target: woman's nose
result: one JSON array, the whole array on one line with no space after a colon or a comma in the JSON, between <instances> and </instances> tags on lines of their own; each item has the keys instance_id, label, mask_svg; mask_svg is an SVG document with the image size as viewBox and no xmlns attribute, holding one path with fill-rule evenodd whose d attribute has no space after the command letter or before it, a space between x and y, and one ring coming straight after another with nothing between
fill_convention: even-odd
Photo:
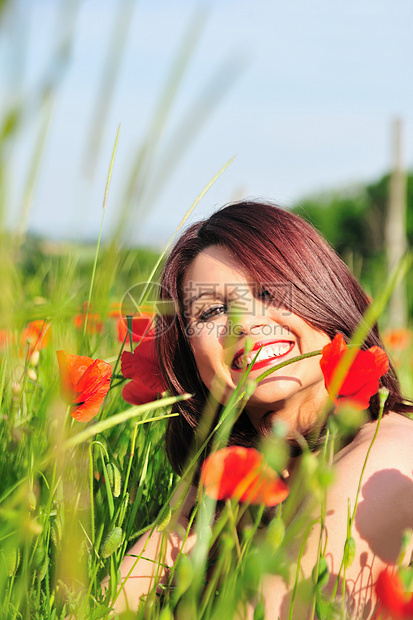
<instances>
[{"instance_id":1,"label":"woman's nose","mask_svg":"<svg viewBox=\"0 0 413 620\"><path fill-rule=\"evenodd\" d=\"M241 304L235 305L232 309L234 324L234 333L238 333L240 335L260 335L263 329L269 327L270 323L267 313L268 313L268 308L258 300L252 299Z\"/></svg>"}]
</instances>

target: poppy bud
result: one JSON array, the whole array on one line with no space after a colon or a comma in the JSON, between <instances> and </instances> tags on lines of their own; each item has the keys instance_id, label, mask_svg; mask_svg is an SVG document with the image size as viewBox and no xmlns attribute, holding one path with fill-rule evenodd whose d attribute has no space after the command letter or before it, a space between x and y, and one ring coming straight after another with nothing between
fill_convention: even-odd
<instances>
[{"instance_id":1,"label":"poppy bud","mask_svg":"<svg viewBox=\"0 0 413 620\"><path fill-rule=\"evenodd\" d=\"M15 396L19 396L22 390L20 383L16 382L13 382L11 387L13 395Z\"/></svg>"},{"instance_id":2,"label":"poppy bud","mask_svg":"<svg viewBox=\"0 0 413 620\"><path fill-rule=\"evenodd\" d=\"M284 538L285 534L285 526L283 520L279 518L275 518L277 519L273 519L268 528L267 535L267 541L272 550L275 551L281 544Z\"/></svg>"},{"instance_id":3,"label":"poppy bud","mask_svg":"<svg viewBox=\"0 0 413 620\"><path fill-rule=\"evenodd\" d=\"M37 380L37 374L35 370L31 368L30 367L27 371L27 375L30 380L34 382L38 381Z\"/></svg>"},{"instance_id":4,"label":"poppy bud","mask_svg":"<svg viewBox=\"0 0 413 620\"><path fill-rule=\"evenodd\" d=\"M35 350L31 355L29 360L29 364L33 367L36 367L39 361L40 354L38 350Z\"/></svg>"},{"instance_id":5,"label":"poppy bud","mask_svg":"<svg viewBox=\"0 0 413 620\"><path fill-rule=\"evenodd\" d=\"M160 522L157 527L157 532L162 532L167 526L168 525L171 518L172 513L171 508L169 503L163 507L163 508L160 513L159 518L160 518Z\"/></svg>"},{"instance_id":6,"label":"poppy bud","mask_svg":"<svg viewBox=\"0 0 413 620\"><path fill-rule=\"evenodd\" d=\"M27 500L28 504L30 510L33 511L36 509L37 505L37 499L35 494L33 491L29 491L27 496Z\"/></svg>"},{"instance_id":7,"label":"poppy bud","mask_svg":"<svg viewBox=\"0 0 413 620\"><path fill-rule=\"evenodd\" d=\"M351 537L346 540L344 555L344 563L346 568L350 567L352 564L355 558L356 552L356 546L355 541L353 537Z\"/></svg>"},{"instance_id":8,"label":"poppy bud","mask_svg":"<svg viewBox=\"0 0 413 620\"><path fill-rule=\"evenodd\" d=\"M384 409L384 406L387 400L389 393L389 392L388 388L384 387L380 387L378 391L379 395L380 403L380 407L383 407Z\"/></svg>"}]
</instances>

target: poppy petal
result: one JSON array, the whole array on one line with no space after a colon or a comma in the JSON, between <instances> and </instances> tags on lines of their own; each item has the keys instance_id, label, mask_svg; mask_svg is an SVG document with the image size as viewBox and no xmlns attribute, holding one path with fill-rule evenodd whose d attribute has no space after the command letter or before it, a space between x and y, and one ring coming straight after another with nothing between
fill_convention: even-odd
<instances>
[{"instance_id":1,"label":"poppy petal","mask_svg":"<svg viewBox=\"0 0 413 620\"><path fill-rule=\"evenodd\" d=\"M379 575L375 585L376 594L380 607L380 611L389 614L395 620L407 620L412 618L413 604L413 598L410 592L410 600L406 600L406 594L404 591L402 583L397 573L386 568Z\"/></svg>"},{"instance_id":2,"label":"poppy petal","mask_svg":"<svg viewBox=\"0 0 413 620\"><path fill-rule=\"evenodd\" d=\"M124 351L121 357L121 372L126 377L133 380L122 389L122 395L125 400L130 403L136 405L154 401L159 393L163 392L165 388L162 381L160 369L155 356L154 341L150 341L142 342L132 353Z\"/></svg>"},{"instance_id":3,"label":"poppy petal","mask_svg":"<svg viewBox=\"0 0 413 620\"><path fill-rule=\"evenodd\" d=\"M138 379L134 380L125 385L122 391L122 396L126 402L135 405L139 405L154 401L158 395L159 391L155 391L150 388Z\"/></svg>"},{"instance_id":4,"label":"poppy petal","mask_svg":"<svg viewBox=\"0 0 413 620\"><path fill-rule=\"evenodd\" d=\"M102 360L90 358L86 356L82 356L67 354L63 351L56 351L57 355L60 373L62 397L72 406L71 415L80 422L87 422L97 415L105 397L110 387L110 382L112 374L112 370L111 366Z\"/></svg>"},{"instance_id":5,"label":"poppy petal","mask_svg":"<svg viewBox=\"0 0 413 620\"><path fill-rule=\"evenodd\" d=\"M272 506L280 503L287 497L289 490L283 480L271 469L264 462L263 455L253 448L246 448L238 446L233 446L216 451L207 458L202 467L201 479L207 494L214 499L235 499L239 501Z\"/></svg>"},{"instance_id":6,"label":"poppy petal","mask_svg":"<svg viewBox=\"0 0 413 620\"><path fill-rule=\"evenodd\" d=\"M88 422L99 413L99 411L102 405L107 392L105 391L101 393L96 393L88 399L78 406L74 406L71 412L71 416L75 419L79 421L84 423Z\"/></svg>"},{"instance_id":7,"label":"poppy petal","mask_svg":"<svg viewBox=\"0 0 413 620\"><path fill-rule=\"evenodd\" d=\"M50 324L41 318L40 320L35 320L30 322L23 331L21 338L22 347L27 347L29 344L28 355L30 357L33 352L37 350L38 351L47 346L50 341Z\"/></svg>"},{"instance_id":8,"label":"poppy petal","mask_svg":"<svg viewBox=\"0 0 413 620\"><path fill-rule=\"evenodd\" d=\"M374 346L365 351L359 350L336 393L332 392L332 383L337 369L348 348L342 334L337 334L331 342L323 348L320 364L324 377L326 388L335 403L349 401L361 408L368 409L370 398L378 391L380 377L388 372L389 364L386 353L379 346Z\"/></svg>"},{"instance_id":9,"label":"poppy petal","mask_svg":"<svg viewBox=\"0 0 413 620\"><path fill-rule=\"evenodd\" d=\"M77 391L83 393L86 399L90 393L91 394L97 391L111 376L111 369L106 363L99 360L94 360L92 364L89 365L80 379L77 384Z\"/></svg>"},{"instance_id":10,"label":"poppy petal","mask_svg":"<svg viewBox=\"0 0 413 620\"><path fill-rule=\"evenodd\" d=\"M74 395L74 392L72 384L71 375L69 369L69 362L68 357L64 351L60 350L56 352L58 360L60 375L60 383L62 395L65 400L71 401Z\"/></svg>"},{"instance_id":11,"label":"poppy petal","mask_svg":"<svg viewBox=\"0 0 413 620\"><path fill-rule=\"evenodd\" d=\"M132 318L132 325L131 329L132 333L132 342L148 341L154 339L154 331L151 329L153 321L153 317L143 316ZM120 342L124 341L128 331L128 324L127 317L122 316L118 318L117 326L118 330L118 338Z\"/></svg>"}]
</instances>

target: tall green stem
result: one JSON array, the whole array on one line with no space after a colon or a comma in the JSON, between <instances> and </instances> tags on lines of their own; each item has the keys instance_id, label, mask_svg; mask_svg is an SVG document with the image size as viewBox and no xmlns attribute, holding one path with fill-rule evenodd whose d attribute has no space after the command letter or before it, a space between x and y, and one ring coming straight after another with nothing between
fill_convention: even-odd
<instances>
[{"instance_id":1,"label":"tall green stem","mask_svg":"<svg viewBox=\"0 0 413 620\"><path fill-rule=\"evenodd\" d=\"M361 490L363 478L370 453L376 440L383 414L385 402L386 402L389 391L382 388L379 390L380 400L380 409L374 434L366 454L359 480L353 512L350 521L348 535L345 543L351 535L352 527L355 517L358 504L359 496ZM337 592L340 577L346 557L344 552L341 564L337 576L333 591L333 597L335 597Z\"/></svg>"}]
</instances>

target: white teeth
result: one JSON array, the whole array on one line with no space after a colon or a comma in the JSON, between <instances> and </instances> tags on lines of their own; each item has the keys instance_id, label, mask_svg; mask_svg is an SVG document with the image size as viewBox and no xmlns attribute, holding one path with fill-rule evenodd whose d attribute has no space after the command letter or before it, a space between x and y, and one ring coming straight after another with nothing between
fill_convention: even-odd
<instances>
[{"instance_id":1,"label":"white teeth","mask_svg":"<svg viewBox=\"0 0 413 620\"><path fill-rule=\"evenodd\" d=\"M280 343L266 346L261 350L256 359L256 363L268 359L281 356L288 352L291 347L291 343ZM256 353L251 353L247 356L242 356L238 357L234 364L237 369L241 369L245 368L251 364L255 357Z\"/></svg>"}]
</instances>

